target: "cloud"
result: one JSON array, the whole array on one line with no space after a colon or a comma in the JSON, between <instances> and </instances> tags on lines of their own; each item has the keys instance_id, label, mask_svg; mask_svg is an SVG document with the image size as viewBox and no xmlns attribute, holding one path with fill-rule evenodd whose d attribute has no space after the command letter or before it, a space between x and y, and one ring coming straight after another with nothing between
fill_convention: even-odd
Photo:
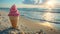
<instances>
[{"instance_id":1,"label":"cloud","mask_svg":"<svg viewBox=\"0 0 60 34\"><path fill-rule=\"evenodd\" d=\"M46 2L48 0L24 0L23 3L24 4L42 4Z\"/></svg>"},{"instance_id":2,"label":"cloud","mask_svg":"<svg viewBox=\"0 0 60 34\"><path fill-rule=\"evenodd\" d=\"M33 0L24 0L23 3L26 4L34 4L36 2Z\"/></svg>"}]
</instances>

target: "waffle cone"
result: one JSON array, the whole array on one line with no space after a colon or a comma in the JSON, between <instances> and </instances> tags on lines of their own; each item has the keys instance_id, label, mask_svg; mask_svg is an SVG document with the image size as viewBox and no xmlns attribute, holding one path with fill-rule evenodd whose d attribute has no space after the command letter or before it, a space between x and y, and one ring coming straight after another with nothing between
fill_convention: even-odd
<instances>
[{"instance_id":1,"label":"waffle cone","mask_svg":"<svg viewBox=\"0 0 60 34\"><path fill-rule=\"evenodd\" d=\"M11 24L13 28L16 28L19 20L19 16L9 16Z\"/></svg>"}]
</instances>

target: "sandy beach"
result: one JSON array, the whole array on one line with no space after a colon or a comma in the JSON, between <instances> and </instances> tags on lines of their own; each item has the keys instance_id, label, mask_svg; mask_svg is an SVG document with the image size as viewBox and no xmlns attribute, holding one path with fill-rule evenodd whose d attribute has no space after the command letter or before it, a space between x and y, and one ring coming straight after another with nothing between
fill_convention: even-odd
<instances>
[{"instance_id":1,"label":"sandy beach","mask_svg":"<svg viewBox=\"0 0 60 34\"><path fill-rule=\"evenodd\" d=\"M28 32L27 33L29 32L30 34L34 32L35 33L40 31L41 30L46 34L60 34L60 31L59 31L53 27L49 25L49 26L45 24L40 23L42 22L33 21L29 19L25 18L27 17L21 16L20 15L20 19L18 25L20 29L24 32ZM0 11L1 16L0 17L0 34L1 34L2 31L4 33L6 31L3 31L7 29L12 26L11 25L8 15L7 17L7 14L9 14L3 11Z\"/></svg>"}]
</instances>

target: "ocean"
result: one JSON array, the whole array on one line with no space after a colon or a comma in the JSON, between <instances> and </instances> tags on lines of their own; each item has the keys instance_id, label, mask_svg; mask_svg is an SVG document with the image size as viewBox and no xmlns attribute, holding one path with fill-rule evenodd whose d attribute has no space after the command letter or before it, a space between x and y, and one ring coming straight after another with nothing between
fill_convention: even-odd
<instances>
[{"instance_id":1,"label":"ocean","mask_svg":"<svg viewBox=\"0 0 60 34\"><path fill-rule=\"evenodd\" d=\"M48 22L56 27L56 29L60 30L60 9L51 9L39 8L18 8L20 15L32 20L43 22ZM0 8L0 10L3 10L6 12L9 12L10 9L8 8ZM1 12L2 11L0 11L0 12Z\"/></svg>"}]
</instances>

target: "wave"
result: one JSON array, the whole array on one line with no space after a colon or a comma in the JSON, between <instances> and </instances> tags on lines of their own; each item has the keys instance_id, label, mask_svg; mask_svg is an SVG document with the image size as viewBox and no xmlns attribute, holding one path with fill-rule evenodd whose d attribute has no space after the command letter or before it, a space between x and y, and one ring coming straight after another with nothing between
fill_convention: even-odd
<instances>
[{"instance_id":1,"label":"wave","mask_svg":"<svg viewBox=\"0 0 60 34\"><path fill-rule=\"evenodd\" d=\"M39 22L47 22L56 24L60 24L60 21L50 21L43 19L32 18L27 16L21 15L22 16L23 16L29 19L41 21Z\"/></svg>"},{"instance_id":2,"label":"wave","mask_svg":"<svg viewBox=\"0 0 60 34\"><path fill-rule=\"evenodd\" d=\"M43 13L47 12L56 13L60 13L60 9L51 9L51 11L48 10L50 9L42 8L18 8L19 11L23 11L30 12L45 12ZM8 12L10 8L0 8L0 10L8 10Z\"/></svg>"}]
</instances>

